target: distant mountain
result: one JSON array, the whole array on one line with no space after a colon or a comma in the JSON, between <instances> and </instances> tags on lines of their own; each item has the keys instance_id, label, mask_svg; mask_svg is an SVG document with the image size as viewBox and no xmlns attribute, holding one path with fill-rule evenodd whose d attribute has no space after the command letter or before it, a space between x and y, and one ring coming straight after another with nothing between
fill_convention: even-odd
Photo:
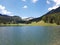
<instances>
[{"instance_id":1,"label":"distant mountain","mask_svg":"<svg viewBox=\"0 0 60 45\"><path fill-rule=\"evenodd\" d=\"M16 24L20 23L24 24L28 24L28 21L32 19L34 18L32 17L22 19L21 17L17 16L10 16L2 14L0 14L0 24Z\"/></svg>"},{"instance_id":2,"label":"distant mountain","mask_svg":"<svg viewBox=\"0 0 60 45\"><path fill-rule=\"evenodd\" d=\"M18 23L22 20L21 17L17 16L10 16L2 14L0 14L0 25L1 23L5 24L16 23Z\"/></svg>"},{"instance_id":3,"label":"distant mountain","mask_svg":"<svg viewBox=\"0 0 60 45\"><path fill-rule=\"evenodd\" d=\"M56 8L58 9L54 9L50 11L42 16L37 18L35 18L29 21L30 23L33 22L38 22L42 20L47 23L55 23L59 25L60 25L60 7Z\"/></svg>"},{"instance_id":4,"label":"distant mountain","mask_svg":"<svg viewBox=\"0 0 60 45\"><path fill-rule=\"evenodd\" d=\"M28 21L34 19L33 17L27 17L29 18L24 18L21 20Z\"/></svg>"}]
</instances>

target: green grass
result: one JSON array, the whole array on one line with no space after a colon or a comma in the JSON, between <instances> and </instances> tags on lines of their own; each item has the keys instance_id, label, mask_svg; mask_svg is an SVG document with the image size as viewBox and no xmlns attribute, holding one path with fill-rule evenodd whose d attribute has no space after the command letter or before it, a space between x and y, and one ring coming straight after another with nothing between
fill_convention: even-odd
<instances>
[{"instance_id":1,"label":"green grass","mask_svg":"<svg viewBox=\"0 0 60 45\"><path fill-rule=\"evenodd\" d=\"M41 21L37 22L33 22L30 24L27 25L36 26L57 26L57 24L53 23L54 24L48 23L43 22L45 21Z\"/></svg>"},{"instance_id":2,"label":"green grass","mask_svg":"<svg viewBox=\"0 0 60 45\"><path fill-rule=\"evenodd\" d=\"M0 24L0 26L25 26L27 24Z\"/></svg>"},{"instance_id":3,"label":"green grass","mask_svg":"<svg viewBox=\"0 0 60 45\"><path fill-rule=\"evenodd\" d=\"M54 24L48 23L43 22L45 21L41 21L37 22L33 22L30 24L0 24L0 26L57 26L57 24L53 23Z\"/></svg>"}]
</instances>

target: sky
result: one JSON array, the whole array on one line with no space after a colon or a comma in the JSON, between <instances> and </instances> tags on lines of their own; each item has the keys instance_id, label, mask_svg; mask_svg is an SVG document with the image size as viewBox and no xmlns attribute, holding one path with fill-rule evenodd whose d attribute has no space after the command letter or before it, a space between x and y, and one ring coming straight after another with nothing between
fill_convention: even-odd
<instances>
[{"instance_id":1,"label":"sky","mask_svg":"<svg viewBox=\"0 0 60 45\"><path fill-rule=\"evenodd\" d=\"M59 7L60 5L60 0L0 0L0 12L1 14L5 14L10 16L14 16L27 17L39 17L43 15L49 11L53 9L55 9Z\"/></svg>"}]
</instances>

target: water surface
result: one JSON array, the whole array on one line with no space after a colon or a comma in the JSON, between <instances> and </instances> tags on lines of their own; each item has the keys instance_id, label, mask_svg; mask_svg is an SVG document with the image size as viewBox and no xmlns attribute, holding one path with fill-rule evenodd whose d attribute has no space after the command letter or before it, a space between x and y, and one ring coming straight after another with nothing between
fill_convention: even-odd
<instances>
[{"instance_id":1,"label":"water surface","mask_svg":"<svg viewBox=\"0 0 60 45\"><path fill-rule=\"evenodd\" d=\"M10 26L11 27L7 26L5 27L0 27L0 45L60 45L60 26L58 26L52 27L54 26L50 27L52 26L47 27L49 26L14 26L16 27Z\"/></svg>"}]
</instances>

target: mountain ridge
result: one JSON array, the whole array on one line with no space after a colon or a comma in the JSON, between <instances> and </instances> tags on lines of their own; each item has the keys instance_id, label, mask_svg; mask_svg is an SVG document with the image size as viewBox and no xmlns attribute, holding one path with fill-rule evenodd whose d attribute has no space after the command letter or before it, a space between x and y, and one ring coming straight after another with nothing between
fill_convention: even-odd
<instances>
[{"instance_id":1,"label":"mountain ridge","mask_svg":"<svg viewBox=\"0 0 60 45\"><path fill-rule=\"evenodd\" d=\"M10 16L2 14L0 14L0 24L3 23L4 24L8 24L6 23L10 24L12 23L15 24L21 23L24 24L29 24L33 22L37 22L36 23L42 20L46 23L53 23L51 24L56 23L58 25L60 25L60 7L56 8L58 9L54 9L48 12L42 16L37 18L30 18L32 19L28 18L27 17L24 21L21 17L17 16Z\"/></svg>"},{"instance_id":2,"label":"mountain ridge","mask_svg":"<svg viewBox=\"0 0 60 45\"><path fill-rule=\"evenodd\" d=\"M43 15L43 16L30 20L30 24L32 22L38 22L42 20L46 23L55 23L59 25L60 25L60 7L57 8L52 10Z\"/></svg>"}]
</instances>

